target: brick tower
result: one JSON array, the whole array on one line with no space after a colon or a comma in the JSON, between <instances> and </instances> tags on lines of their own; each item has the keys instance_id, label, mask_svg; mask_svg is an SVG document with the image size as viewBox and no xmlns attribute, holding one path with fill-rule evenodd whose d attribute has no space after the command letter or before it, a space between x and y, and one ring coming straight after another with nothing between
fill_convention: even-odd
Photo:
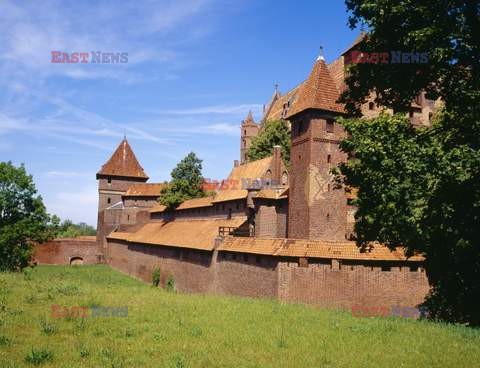
<instances>
[{"instance_id":1,"label":"brick tower","mask_svg":"<svg viewBox=\"0 0 480 368\"><path fill-rule=\"evenodd\" d=\"M334 190L332 176L329 170L341 161L345 161L347 157L339 148L340 141L344 135L343 128L334 120L344 112L343 106L337 103L339 93L325 63L324 59L321 55L317 60L308 78L300 88L296 102L287 117L291 123L291 166L290 175L288 236L292 238L307 239L315 239L331 241L344 241L347 229L347 199L343 190Z\"/></svg>"},{"instance_id":2,"label":"brick tower","mask_svg":"<svg viewBox=\"0 0 480 368\"><path fill-rule=\"evenodd\" d=\"M115 227L119 222L119 218L116 218L113 211L105 211L117 205L121 205L122 196L127 190L130 185L140 183L145 183L149 177L145 174L128 142L125 138L119 145L113 154L96 175L98 181L99 195L97 231L97 256L101 262L104 260L106 243L105 238Z\"/></svg>"},{"instance_id":3,"label":"brick tower","mask_svg":"<svg viewBox=\"0 0 480 368\"><path fill-rule=\"evenodd\" d=\"M253 116L251 111L249 111L247 118L242 122L241 127L241 132L240 155L240 159L241 165L248 161L247 154L249 148L254 137L259 133L260 125L255 123Z\"/></svg>"}]
</instances>

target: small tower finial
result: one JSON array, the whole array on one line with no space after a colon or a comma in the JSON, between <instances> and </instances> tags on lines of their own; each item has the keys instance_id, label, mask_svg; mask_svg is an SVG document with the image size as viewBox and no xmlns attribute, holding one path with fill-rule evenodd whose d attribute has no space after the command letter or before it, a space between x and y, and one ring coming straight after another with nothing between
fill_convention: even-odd
<instances>
[{"instance_id":1,"label":"small tower finial","mask_svg":"<svg viewBox=\"0 0 480 368\"><path fill-rule=\"evenodd\" d=\"M126 129L124 129L124 140L126 140Z\"/></svg>"},{"instance_id":2,"label":"small tower finial","mask_svg":"<svg viewBox=\"0 0 480 368\"><path fill-rule=\"evenodd\" d=\"M317 59L317 61L321 60L325 61L324 55L324 51L323 46L320 46L319 55Z\"/></svg>"},{"instance_id":3,"label":"small tower finial","mask_svg":"<svg viewBox=\"0 0 480 368\"><path fill-rule=\"evenodd\" d=\"M279 85L278 84L274 84L275 92L278 92L278 89Z\"/></svg>"}]
</instances>

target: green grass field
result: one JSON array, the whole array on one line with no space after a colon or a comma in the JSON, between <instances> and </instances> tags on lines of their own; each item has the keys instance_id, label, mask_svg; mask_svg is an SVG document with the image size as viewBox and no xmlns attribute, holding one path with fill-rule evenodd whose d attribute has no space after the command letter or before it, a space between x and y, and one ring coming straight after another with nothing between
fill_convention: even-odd
<instances>
[{"instance_id":1,"label":"green grass field","mask_svg":"<svg viewBox=\"0 0 480 368\"><path fill-rule=\"evenodd\" d=\"M296 305L283 305L275 301L199 295L189 295L167 292L139 282L103 266L82 266L78 267L40 266L29 276L19 273L0 273L0 367L31 367L37 365L44 367L480 367L480 332L469 328L401 318L353 318L350 311L335 311ZM113 307L128 306L128 317L92 317L90 310L87 317L51 318L51 305L74 306L88 306L92 304Z\"/></svg>"}]
</instances>

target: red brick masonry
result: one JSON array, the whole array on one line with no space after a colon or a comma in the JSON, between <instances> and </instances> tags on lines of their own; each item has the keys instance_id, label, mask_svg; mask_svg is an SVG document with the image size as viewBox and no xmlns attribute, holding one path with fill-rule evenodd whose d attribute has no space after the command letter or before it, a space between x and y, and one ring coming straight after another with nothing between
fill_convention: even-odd
<instances>
[{"instance_id":1,"label":"red brick masonry","mask_svg":"<svg viewBox=\"0 0 480 368\"><path fill-rule=\"evenodd\" d=\"M429 289L427 277L420 263L414 262L370 262L342 263L337 260L319 259L315 264L311 260L306 267L299 266L297 259L274 256L230 252L214 250L213 252L160 246L151 246L128 243L122 240L109 240L107 263L115 269L147 282L151 282L151 271L157 267L161 269L161 284L165 284L168 275L172 275L175 281L175 288L181 292L201 292L252 297L260 297L275 298L284 302L312 304L326 307L350 309L352 305L358 304L366 307L382 305L397 305L416 306L422 302Z\"/></svg>"},{"instance_id":2,"label":"red brick masonry","mask_svg":"<svg viewBox=\"0 0 480 368\"><path fill-rule=\"evenodd\" d=\"M35 247L34 260L40 264L64 265L73 264L98 264L96 254L96 237L79 237L81 238L67 239L56 239L44 244L37 244Z\"/></svg>"}]
</instances>

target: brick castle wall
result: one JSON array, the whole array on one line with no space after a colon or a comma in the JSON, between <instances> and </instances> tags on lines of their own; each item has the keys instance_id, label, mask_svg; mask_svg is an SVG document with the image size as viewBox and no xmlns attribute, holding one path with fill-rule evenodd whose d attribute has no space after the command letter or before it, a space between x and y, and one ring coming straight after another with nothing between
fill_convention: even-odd
<instances>
[{"instance_id":1,"label":"brick castle wall","mask_svg":"<svg viewBox=\"0 0 480 368\"><path fill-rule=\"evenodd\" d=\"M156 266L162 270L161 282L164 286L169 273L174 277L176 290L183 292L208 293L239 296L276 298L283 302L311 304L331 308L348 308L356 304L364 306L389 306L393 305L414 306L422 302L429 289L428 281L425 273L418 263L410 262L382 263L374 262L351 264L334 260L320 260L305 267L300 267L295 259L283 259L271 256L225 252L210 252L187 249L126 243L119 240L109 240L107 263L115 269L146 282L151 282L151 272Z\"/></svg>"},{"instance_id":2,"label":"brick castle wall","mask_svg":"<svg viewBox=\"0 0 480 368\"><path fill-rule=\"evenodd\" d=\"M72 259L79 258L83 261L83 264L97 264L96 249L97 244L95 239L90 239L86 240L76 238L72 239L56 239L46 243L34 245L34 260L41 264L64 265L70 264Z\"/></svg>"}]
</instances>

